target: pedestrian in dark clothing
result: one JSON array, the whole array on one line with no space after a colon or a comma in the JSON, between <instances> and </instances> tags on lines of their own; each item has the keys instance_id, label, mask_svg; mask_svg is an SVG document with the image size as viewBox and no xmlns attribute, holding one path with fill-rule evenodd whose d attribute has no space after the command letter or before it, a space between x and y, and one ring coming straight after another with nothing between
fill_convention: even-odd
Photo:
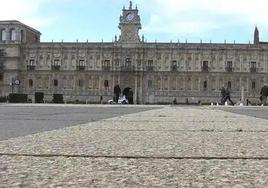
<instances>
[{"instance_id":1,"label":"pedestrian in dark clothing","mask_svg":"<svg viewBox=\"0 0 268 188\"><path fill-rule=\"evenodd\" d=\"M234 105L233 101L231 99L230 90L227 88L225 91L225 96L223 102L224 104L228 99L230 101L232 105Z\"/></svg>"},{"instance_id":2,"label":"pedestrian in dark clothing","mask_svg":"<svg viewBox=\"0 0 268 188\"><path fill-rule=\"evenodd\" d=\"M222 106L224 104L224 100L226 96L226 91L224 87L224 85L221 89L221 97L222 95L221 102Z\"/></svg>"},{"instance_id":3,"label":"pedestrian in dark clothing","mask_svg":"<svg viewBox=\"0 0 268 188\"><path fill-rule=\"evenodd\" d=\"M128 98L127 96L129 103L130 104L134 104L133 99L133 91L130 89L128 93Z\"/></svg>"},{"instance_id":4,"label":"pedestrian in dark clothing","mask_svg":"<svg viewBox=\"0 0 268 188\"><path fill-rule=\"evenodd\" d=\"M120 95L121 93L121 89L119 85L116 85L114 88L115 102L117 103Z\"/></svg>"},{"instance_id":5,"label":"pedestrian in dark clothing","mask_svg":"<svg viewBox=\"0 0 268 188\"><path fill-rule=\"evenodd\" d=\"M262 104L265 105L266 105L267 98L268 94L268 88L267 84L263 84L265 85L261 88L261 93L260 91L261 96L260 99Z\"/></svg>"}]
</instances>

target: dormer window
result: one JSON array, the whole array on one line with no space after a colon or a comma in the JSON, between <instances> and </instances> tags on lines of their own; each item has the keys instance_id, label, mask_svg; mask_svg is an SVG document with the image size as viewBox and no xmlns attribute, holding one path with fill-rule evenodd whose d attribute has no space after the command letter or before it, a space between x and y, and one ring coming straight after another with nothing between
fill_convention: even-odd
<instances>
[{"instance_id":1,"label":"dormer window","mask_svg":"<svg viewBox=\"0 0 268 188\"><path fill-rule=\"evenodd\" d=\"M0 35L1 33L1 37L0 38L2 41L6 41L7 38L6 31L5 29L2 29Z\"/></svg>"},{"instance_id":2,"label":"dormer window","mask_svg":"<svg viewBox=\"0 0 268 188\"><path fill-rule=\"evenodd\" d=\"M24 40L24 31L22 29L20 32L20 41L23 42Z\"/></svg>"},{"instance_id":3,"label":"dormer window","mask_svg":"<svg viewBox=\"0 0 268 188\"><path fill-rule=\"evenodd\" d=\"M15 41L16 39L16 34L15 29L11 29L10 32L10 39L11 41Z\"/></svg>"}]
</instances>

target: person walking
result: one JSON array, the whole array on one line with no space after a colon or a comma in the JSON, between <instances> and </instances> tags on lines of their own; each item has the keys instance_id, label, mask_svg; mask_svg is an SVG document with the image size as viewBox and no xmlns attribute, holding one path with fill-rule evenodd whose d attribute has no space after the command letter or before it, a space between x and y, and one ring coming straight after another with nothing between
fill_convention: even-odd
<instances>
[{"instance_id":1,"label":"person walking","mask_svg":"<svg viewBox=\"0 0 268 188\"><path fill-rule=\"evenodd\" d=\"M268 94L268 88L267 84L263 84L265 85L261 88L261 92L260 93L261 95L260 100L261 98L261 103L262 105L266 105L267 98Z\"/></svg>"},{"instance_id":2,"label":"person walking","mask_svg":"<svg viewBox=\"0 0 268 188\"><path fill-rule=\"evenodd\" d=\"M225 96L223 102L224 103L228 100L230 101L228 102L232 102L231 103L234 107L234 103L231 99L230 90L228 87L225 91Z\"/></svg>"},{"instance_id":3,"label":"person walking","mask_svg":"<svg viewBox=\"0 0 268 188\"><path fill-rule=\"evenodd\" d=\"M224 100L226 95L226 91L224 87L225 86L222 86L221 91L221 97L222 95L221 102L222 106L224 104Z\"/></svg>"}]
</instances>

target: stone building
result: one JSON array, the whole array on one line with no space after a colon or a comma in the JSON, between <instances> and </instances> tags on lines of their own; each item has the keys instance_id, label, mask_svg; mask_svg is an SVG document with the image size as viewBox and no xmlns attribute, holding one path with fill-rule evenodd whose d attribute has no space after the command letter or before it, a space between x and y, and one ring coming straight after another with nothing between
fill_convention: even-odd
<instances>
[{"instance_id":1,"label":"stone building","mask_svg":"<svg viewBox=\"0 0 268 188\"><path fill-rule=\"evenodd\" d=\"M258 101L260 89L268 80L268 44L259 40L259 33L256 27L253 44L219 43L190 43L170 42L166 43L146 42L143 35L140 39L139 32L141 25L137 7L133 8L131 2L128 8L123 8L120 18L119 28L121 32L121 36L112 42L102 42L96 43L88 42L60 43L52 42L40 42L40 32L18 21L0 21L0 47L5 53L4 57L0 58L1 63L0 78L0 96L7 96L10 92L28 94L29 98L34 99L35 92L44 92L46 101L52 101L52 94L63 94L65 101L76 101L99 102L101 95L105 102L113 97L114 87L118 84L122 90L127 87L133 88L134 96L134 103L142 104L153 103L170 103L175 99L180 103L201 101L202 102L216 102L220 100L220 89L223 85L230 88L234 101L240 100L243 89L244 98L253 101Z\"/></svg>"}]
</instances>

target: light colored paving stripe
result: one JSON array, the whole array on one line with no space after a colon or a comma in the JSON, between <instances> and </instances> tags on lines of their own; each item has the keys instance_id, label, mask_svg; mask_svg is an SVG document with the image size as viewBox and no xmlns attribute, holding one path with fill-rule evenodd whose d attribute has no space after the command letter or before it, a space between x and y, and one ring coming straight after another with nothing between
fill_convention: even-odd
<instances>
[{"instance_id":1,"label":"light colored paving stripe","mask_svg":"<svg viewBox=\"0 0 268 188\"><path fill-rule=\"evenodd\" d=\"M227 112L221 112L205 109L166 108L122 116L103 121L97 122L46 132L36 134L0 142L0 153L46 154L69 154L87 155L138 156L155 156L178 157L185 157L189 156L200 157L268 157L268 137L267 126L268 121L247 116L234 114ZM222 124L216 124L219 121L227 120ZM155 122L149 123L151 118ZM136 120L143 121L137 123ZM241 124L236 124L237 120Z\"/></svg>"}]
</instances>

